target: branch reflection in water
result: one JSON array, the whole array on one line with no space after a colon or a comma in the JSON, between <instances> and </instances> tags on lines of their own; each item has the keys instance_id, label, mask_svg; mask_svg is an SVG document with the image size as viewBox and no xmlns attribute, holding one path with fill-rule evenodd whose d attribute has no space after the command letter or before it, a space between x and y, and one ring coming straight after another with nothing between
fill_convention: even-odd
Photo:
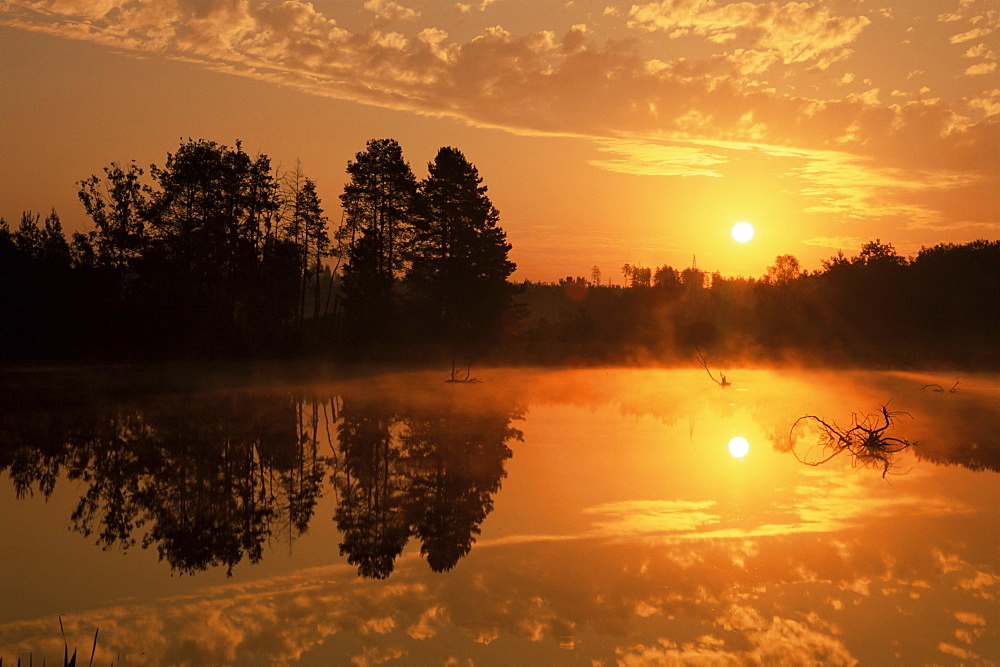
<instances>
[{"instance_id":1,"label":"branch reflection in water","mask_svg":"<svg viewBox=\"0 0 1000 667\"><path fill-rule=\"evenodd\" d=\"M152 396L137 400L116 399L40 415L32 410L7 412L0 430L0 472L8 472L18 497L40 494L49 499L60 478L81 483L83 492L70 517L73 529L105 548L154 548L173 570L183 574L224 566L229 574L241 561L260 562L267 544L280 536L292 540L307 530L320 497L331 487L339 498L333 518L342 534L340 550L364 577L386 578L410 537L420 540L420 551L435 571L447 570L470 551L505 474L504 462L513 455L507 443L522 436L510 423L522 415L517 405L492 402L488 408L448 391L440 402L296 391L278 393L247 390Z\"/></svg>"}]
</instances>

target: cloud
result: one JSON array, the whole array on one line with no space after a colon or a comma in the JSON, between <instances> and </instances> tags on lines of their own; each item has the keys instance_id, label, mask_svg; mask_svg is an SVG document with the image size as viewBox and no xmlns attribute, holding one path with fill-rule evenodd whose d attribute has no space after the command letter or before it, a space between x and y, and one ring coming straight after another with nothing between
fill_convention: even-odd
<instances>
[{"instance_id":1,"label":"cloud","mask_svg":"<svg viewBox=\"0 0 1000 667\"><path fill-rule=\"evenodd\" d=\"M985 43L980 43L972 47L971 47L965 52L964 57L971 58L983 57L989 59L996 59L996 54L987 47Z\"/></svg>"},{"instance_id":2,"label":"cloud","mask_svg":"<svg viewBox=\"0 0 1000 667\"><path fill-rule=\"evenodd\" d=\"M364 4L365 9L374 13L380 19L386 20L407 19L413 18L419 15L418 11L404 6L391 0L366 0Z\"/></svg>"},{"instance_id":3,"label":"cloud","mask_svg":"<svg viewBox=\"0 0 1000 667\"><path fill-rule=\"evenodd\" d=\"M842 236L840 237L816 237L803 240L803 244L838 250L860 248L865 240L859 237Z\"/></svg>"},{"instance_id":4,"label":"cloud","mask_svg":"<svg viewBox=\"0 0 1000 667\"><path fill-rule=\"evenodd\" d=\"M976 208L983 199L980 193L987 193L996 186L997 178L989 174L971 173L944 163L931 170L890 166L884 162L904 162L905 154L902 148L893 155L885 155L882 165L874 158L861 157L843 151L810 151L801 153L801 162L787 172L801 181L801 191L811 203L805 212L832 214L844 220L864 221L893 220L908 229L932 229L946 224L954 226L956 213L962 212L959 218L969 221L982 220L981 224L995 224L999 220L987 212L980 212ZM953 201L942 200L941 192L962 195Z\"/></svg>"},{"instance_id":5,"label":"cloud","mask_svg":"<svg viewBox=\"0 0 1000 667\"><path fill-rule=\"evenodd\" d=\"M961 623L973 626L985 627L986 622L983 616L973 612L955 612L955 618Z\"/></svg>"},{"instance_id":6,"label":"cloud","mask_svg":"<svg viewBox=\"0 0 1000 667\"><path fill-rule=\"evenodd\" d=\"M443 28L422 27L411 35L374 26L350 33L307 2L287 0L278 4L251 5L213 0L198 7L167 0L152 7L114 0L92 6L69 0L48 0L42 5L13 0L7 24L139 51L153 51L235 73L298 87L313 93L428 114L457 116L471 123L517 131L618 138L623 135L676 137L827 148L836 140L847 150L864 149L868 117L884 116L891 122L906 121L874 100L820 101L779 95L754 80L780 61L828 58L855 37L868 19L833 16L827 8L807 3L717 5L713 2L633 6L630 22L653 29L669 19L718 39L726 29L753 35L747 45L693 60L681 57L665 60L643 56L636 41L591 43L587 30L577 26L560 35L548 30L515 35L495 25L464 42L454 42ZM378 18L410 16L412 11L388 0L370 0L366 5ZM620 170L621 160L611 160L601 166Z\"/></svg>"},{"instance_id":7,"label":"cloud","mask_svg":"<svg viewBox=\"0 0 1000 667\"><path fill-rule=\"evenodd\" d=\"M447 611L443 605L437 604L424 611L416 623L407 628L406 632L411 637L418 640L424 640L436 636L439 627L449 622Z\"/></svg>"},{"instance_id":8,"label":"cloud","mask_svg":"<svg viewBox=\"0 0 1000 667\"><path fill-rule=\"evenodd\" d=\"M715 505L714 501L689 502L685 501L623 501L599 505L585 509L583 513L599 517L592 524L599 533L607 535L632 535L648 533L664 533L693 531L703 526L718 523L718 516L704 511L710 509Z\"/></svg>"},{"instance_id":9,"label":"cloud","mask_svg":"<svg viewBox=\"0 0 1000 667\"><path fill-rule=\"evenodd\" d=\"M374 665L378 665L397 660L406 656L407 652L401 649L393 647L365 647L360 655L352 656L351 663L360 667L368 667Z\"/></svg>"},{"instance_id":10,"label":"cloud","mask_svg":"<svg viewBox=\"0 0 1000 667\"><path fill-rule=\"evenodd\" d=\"M971 76L976 76L980 75L991 74L997 70L997 62L986 62L984 63L980 63L969 67L965 70L965 74Z\"/></svg>"},{"instance_id":11,"label":"cloud","mask_svg":"<svg viewBox=\"0 0 1000 667\"><path fill-rule=\"evenodd\" d=\"M943 215L931 209L920 207L905 197L897 196L919 189L921 179L915 174L875 166L869 161L856 158L848 154L831 152L823 153L811 153L804 166L791 169L804 183L802 192L812 204L806 208L806 212L832 213L840 217L858 220L868 219L872 220L890 217L909 219L912 224L931 225L941 220Z\"/></svg>"},{"instance_id":12,"label":"cloud","mask_svg":"<svg viewBox=\"0 0 1000 667\"><path fill-rule=\"evenodd\" d=\"M983 95L974 97L969 101L970 105L981 109L986 116L991 116L1000 115L1000 89L995 89L990 91L984 91Z\"/></svg>"},{"instance_id":13,"label":"cloud","mask_svg":"<svg viewBox=\"0 0 1000 667\"><path fill-rule=\"evenodd\" d=\"M954 35L949 39L952 44L957 44L985 37L991 33L990 29L982 28L978 28Z\"/></svg>"},{"instance_id":14,"label":"cloud","mask_svg":"<svg viewBox=\"0 0 1000 667\"><path fill-rule=\"evenodd\" d=\"M977 662L982 658L974 652L944 642L938 643L938 648L941 653L957 658L963 661Z\"/></svg>"},{"instance_id":15,"label":"cloud","mask_svg":"<svg viewBox=\"0 0 1000 667\"><path fill-rule=\"evenodd\" d=\"M468 13L473 10L483 12L497 0L481 0L477 3L468 2L470 3L457 3L454 8L461 13Z\"/></svg>"},{"instance_id":16,"label":"cloud","mask_svg":"<svg viewBox=\"0 0 1000 667\"><path fill-rule=\"evenodd\" d=\"M815 60L825 53L833 51L842 52L845 47L854 42L871 21L865 16L850 17L836 16L824 5L809 2L765 3L741 2L721 5L713 0L691 0L677 1L665 0L641 5L633 5L629 13L629 27L650 31L663 31L675 38L689 34L701 36L714 43L746 43L753 47L776 52L786 64Z\"/></svg>"},{"instance_id":17,"label":"cloud","mask_svg":"<svg viewBox=\"0 0 1000 667\"><path fill-rule=\"evenodd\" d=\"M724 164L727 160L720 155L695 146L672 145L637 139L606 139L595 141L600 152L617 156L612 158L589 161L592 165L614 172L641 175L659 176L672 175L721 177L721 173L715 170L714 166Z\"/></svg>"},{"instance_id":18,"label":"cloud","mask_svg":"<svg viewBox=\"0 0 1000 667\"><path fill-rule=\"evenodd\" d=\"M755 664L856 664L856 660L838 637L839 630L824 625L816 619L800 621L776 615L766 620L758 610L748 605L732 604L716 622L721 629L743 633L744 648L727 648L724 640L706 634L691 642L679 643L663 637L654 645L638 644L617 649L618 664L627 666L657 664L676 665L699 664L724 665Z\"/></svg>"}]
</instances>

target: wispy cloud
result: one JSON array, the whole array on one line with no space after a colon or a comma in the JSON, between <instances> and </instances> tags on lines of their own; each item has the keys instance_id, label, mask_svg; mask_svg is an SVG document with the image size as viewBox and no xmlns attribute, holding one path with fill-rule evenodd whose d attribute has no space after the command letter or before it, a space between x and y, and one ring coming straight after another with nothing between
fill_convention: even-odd
<instances>
[{"instance_id":1,"label":"wispy cloud","mask_svg":"<svg viewBox=\"0 0 1000 667\"><path fill-rule=\"evenodd\" d=\"M847 236L841 236L839 237L816 237L803 240L803 244L838 250L858 249L865 241L859 237Z\"/></svg>"},{"instance_id":2,"label":"wispy cloud","mask_svg":"<svg viewBox=\"0 0 1000 667\"><path fill-rule=\"evenodd\" d=\"M997 69L997 62L984 62L968 67L965 71L965 75L976 76L990 74L994 73Z\"/></svg>"},{"instance_id":3,"label":"wispy cloud","mask_svg":"<svg viewBox=\"0 0 1000 667\"><path fill-rule=\"evenodd\" d=\"M633 139L601 139L596 142L599 151L616 157L589 161L592 165L611 171L636 175L669 176L706 176L719 177L723 175L714 167L725 163L726 159L722 156L700 147L666 144L653 141Z\"/></svg>"},{"instance_id":4,"label":"wispy cloud","mask_svg":"<svg viewBox=\"0 0 1000 667\"><path fill-rule=\"evenodd\" d=\"M480 0L477 2L460 2L455 4L455 9L461 13L467 13L473 11L473 10L481 12L485 11L493 3L497 0Z\"/></svg>"}]
</instances>

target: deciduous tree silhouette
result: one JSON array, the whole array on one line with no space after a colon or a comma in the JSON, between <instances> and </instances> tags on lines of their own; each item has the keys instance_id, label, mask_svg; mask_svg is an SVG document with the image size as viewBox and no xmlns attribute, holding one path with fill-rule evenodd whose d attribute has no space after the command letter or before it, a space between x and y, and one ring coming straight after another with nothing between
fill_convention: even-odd
<instances>
[{"instance_id":1,"label":"deciduous tree silhouette","mask_svg":"<svg viewBox=\"0 0 1000 667\"><path fill-rule=\"evenodd\" d=\"M776 257L774 265L768 267L765 277L766 281L772 284L785 284L794 280L802 274L800 264L797 258L790 254L784 254Z\"/></svg>"},{"instance_id":2,"label":"deciduous tree silhouette","mask_svg":"<svg viewBox=\"0 0 1000 667\"><path fill-rule=\"evenodd\" d=\"M95 262L101 267L106 267L115 271L123 283L129 279L129 272L135 270L140 259L147 250L150 239L147 230L150 202L152 191L149 185L142 182L143 170L133 163L124 168L115 162L104 169L104 179L94 175L79 182L79 197L88 215L96 226L90 241L93 245Z\"/></svg>"}]
</instances>

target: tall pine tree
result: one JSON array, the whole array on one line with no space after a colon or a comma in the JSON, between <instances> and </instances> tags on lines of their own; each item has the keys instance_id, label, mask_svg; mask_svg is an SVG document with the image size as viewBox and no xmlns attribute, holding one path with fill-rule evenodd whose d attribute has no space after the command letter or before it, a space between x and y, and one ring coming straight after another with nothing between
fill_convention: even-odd
<instances>
[{"instance_id":1,"label":"tall pine tree","mask_svg":"<svg viewBox=\"0 0 1000 667\"><path fill-rule=\"evenodd\" d=\"M367 339L384 337L392 329L394 313L394 282L403 276L406 252L412 233L412 211L417 186L415 177L402 155L402 149L394 139L374 139L367 142L365 151L357 153L355 160L348 163L347 171L350 177L341 196L345 217L344 224L338 232L338 239L346 252L343 276L344 308L350 328L357 336Z\"/></svg>"},{"instance_id":2,"label":"tall pine tree","mask_svg":"<svg viewBox=\"0 0 1000 667\"><path fill-rule=\"evenodd\" d=\"M503 314L511 302L511 287L507 280L517 266L507 258L511 247L499 222L499 213L487 195L487 189L476 167L456 148L442 147L428 167L428 176L420 184L418 209L409 278L415 300L429 317L426 322L431 334L451 347L452 352L470 355L501 331Z\"/></svg>"}]
</instances>

